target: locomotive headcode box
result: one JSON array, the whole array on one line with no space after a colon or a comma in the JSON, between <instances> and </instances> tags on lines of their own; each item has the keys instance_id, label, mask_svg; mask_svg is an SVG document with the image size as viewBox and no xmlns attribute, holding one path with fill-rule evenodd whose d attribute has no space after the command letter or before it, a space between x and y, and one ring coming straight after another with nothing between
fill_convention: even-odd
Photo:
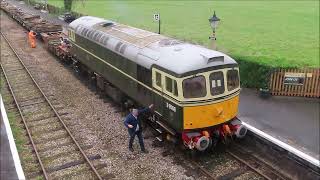
<instances>
[{"instance_id":1,"label":"locomotive headcode box","mask_svg":"<svg viewBox=\"0 0 320 180\"><path fill-rule=\"evenodd\" d=\"M286 72L285 74L283 83L286 85L303 85L305 80L306 74L304 73L294 73Z\"/></svg>"}]
</instances>

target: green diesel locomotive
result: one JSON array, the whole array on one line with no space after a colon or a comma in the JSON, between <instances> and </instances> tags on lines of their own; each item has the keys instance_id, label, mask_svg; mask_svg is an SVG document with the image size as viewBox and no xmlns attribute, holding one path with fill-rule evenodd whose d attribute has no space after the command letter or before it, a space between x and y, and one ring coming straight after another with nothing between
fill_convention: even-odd
<instances>
[{"instance_id":1,"label":"green diesel locomotive","mask_svg":"<svg viewBox=\"0 0 320 180\"><path fill-rule=\"evenodd\" d=\"M243 137L246 133L246 129L237 118L240 88L239 69L236 61L223 53L161 35L96 17L86 16L73 21L69 26L68 35L72 44L71 53L81 68L95 76L99 88L103 90L116 101L123 103L133 103L144 106L151 104L155 105L155 113L150 120L157 124L165 133L167 137L175 137L181 140L188 148L202 151L210 147L218 138L232 136Z\"/></svg>"}]
</instances>

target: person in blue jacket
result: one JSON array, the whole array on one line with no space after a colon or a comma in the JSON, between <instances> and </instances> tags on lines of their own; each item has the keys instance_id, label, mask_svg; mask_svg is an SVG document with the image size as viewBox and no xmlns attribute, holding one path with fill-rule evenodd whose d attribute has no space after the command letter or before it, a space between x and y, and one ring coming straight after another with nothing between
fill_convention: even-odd
<instances>
[{"instance_id":1,"label":"person in blue jacket","mask_svg":"<svg viewBox=\"0 0 320 180\"><path fill-rule=\"evenodd\" d=\"M148 112L153 108L153 104L150 105L150 106L141 110L136 109L132 109L131 113L126 116L124 123L128 130L130 138L129 141L129 149L132 153L133 151L133 147L132 147L135 136L137 135L138 137L141 150L143 153L147 153L147 151L145 148L143 140L142 133L141 121L139 118L140 115L144 113Z\"/></svg>"}]
</instances>

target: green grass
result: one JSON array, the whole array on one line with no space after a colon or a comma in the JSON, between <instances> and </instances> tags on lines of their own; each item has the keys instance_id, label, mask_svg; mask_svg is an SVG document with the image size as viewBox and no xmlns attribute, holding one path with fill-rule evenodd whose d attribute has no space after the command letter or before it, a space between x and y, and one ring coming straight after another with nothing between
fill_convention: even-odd
<instances>
[{"instance_id":1,"label":"green grass","mask_svg":"<svg viewBox=\"0 0 320 180\"><path fill-rule=\"evenodd\" d=\"M122 23L148 30L157 32L157 23L153 22L153 13L158 12L161 14L162 26L161 30L163 34L180 39L198 43L209 47L209 38L211 31L208 20L215 9L222 22L217 31L217 45L219 50L225 52L233 57L266 65L285 67L294 67L298 66L309 67L320 67L319 62L319 1L291 1L287 0L281 1L255 1L251 0L247 1L145 1L109 1L97 0L83 1L79 0L73 5L73 10L84 14L106 18ZM49 0L49 3L59 7L63 7L63 0Z\"/></svg>"},{"instance_id":2,"label":"green grass","mask_svg":"<svg viewBox=\"0 0 320 180\"><path fill-rule=\"evenodd\" d=\"M23 146L26 142L27 140L24 134L23 135L23 130L21 126L17 121L15 115L15 113L8 111L7 113L9 122L11 127L12 132L14 137L17 149L19 153L24 149Z\"/></svg>"}]
</instances>

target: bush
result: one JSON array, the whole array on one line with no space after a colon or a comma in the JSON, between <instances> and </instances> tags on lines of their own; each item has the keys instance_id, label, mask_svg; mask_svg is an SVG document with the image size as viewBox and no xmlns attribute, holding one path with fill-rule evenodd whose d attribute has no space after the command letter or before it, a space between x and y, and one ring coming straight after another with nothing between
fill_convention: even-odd
<instances>
[{"instance_id":1,"label":"bush","mask_svg":"<svg viewBox=\"0 0 320 180\"><path fill-rule=\"evenodd\" d=\"M242 87L255 88L264 88L268 87L269 77L270 79L270 74L274 66L270 65L260 64L256 62L252 61L249 60L250 57L235 57L239 65L240 72L241 84ZM263 59L260 60L263 61Z\"/></svg>"}]
</instances>

